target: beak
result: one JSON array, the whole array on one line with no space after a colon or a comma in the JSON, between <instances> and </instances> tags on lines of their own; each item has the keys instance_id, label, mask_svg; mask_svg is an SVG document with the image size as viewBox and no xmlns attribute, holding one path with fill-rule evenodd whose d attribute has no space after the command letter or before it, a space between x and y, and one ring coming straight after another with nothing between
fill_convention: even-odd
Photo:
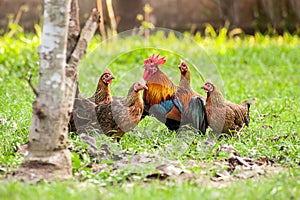
<instances>
[{"instance_id":1,"label":"beak","mask_svg":"<svg viewBox=\"0 0 300 200\"><path fill-rule=\"evenodd\" d=\"M145 85L142 87L146 90L148 90L148 87Z\"/></svg>"},{"instance_id":2,"label":"beak","mask_svg":"<svg viewBox=\"0 0 300 200\"><path fill-rule=\"evenodd\" d=\"M204 89L206 87L202 86L201 85L201 89Z\"/></svg>"},{"instance_id":3,"label":"beak","mask_svg":"<svg viewBox=\"0 0 300 200\"><path fill-rule=\"evenodd\" d=\"M111 79L115 79L116 78L112 75Z\"/></svg>"},{"instance_id":4,"label":"beak","mask_svg":"<svg viewBox=\"0 0 300 200\"><path fill-rule=\"evenodd\" d=\"M142 66L143 69L147 69L146 68L145 64L144 66Z\"/></svg>"}]
</instances>

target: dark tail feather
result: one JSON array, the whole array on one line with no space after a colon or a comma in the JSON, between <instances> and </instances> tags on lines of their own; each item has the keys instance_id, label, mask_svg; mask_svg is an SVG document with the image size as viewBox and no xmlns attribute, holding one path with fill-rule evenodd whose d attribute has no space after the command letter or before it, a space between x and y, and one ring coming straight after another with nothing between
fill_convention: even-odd
<instances>
[{"instance_id":1,"label":"dark tail feather","mask_svg":"<svg viewBox=\"0 0 300 200\"><path fill-rule=\"evenodd\" d=\"M156 104L152 106L151 107L149 111L149 115L152 116L153 116L157 119L163 123L167 122L166 121L166 115L167 113L165 109L162 105L158 104Z\"/></svg>"},{"instance_id":2,"label":"dark tail feather","mask_svg":"<svg viewBox=\"0 0 300 200\"><path fill-rule=\"evenodd\" d=\"M144 101L144 109L142 115L141 120L145 117L149 115L149 111L150 105L145 103Z\"/></svg>"},{"instance_id":3,"label":"dark tail feather","mask_svg":"<svg viewBox=\"0 0 300 200\"><path fill-rule=\"evenodd\" d=\"M249 100L244 100L241 104L242 106L246 107L249 112L251 103L251 102L247 101Z\"/></svg>"},{"instance_id":4,"label":"dark tail feather","mask_svg":"<svg viewBox=\"0 0 300 200\"><path fill-rule=\"evenodd\" d=\"M245 107L247 110L245 121L246 126L248 126L250 122L250 108L251 102L248 100L246 100L242 102L241 105Z\"/></svg>"},{"instance_id":5,"label":"dark tail feather","mask_svg":"<svg viewBox=\"0 0 300 200\"><path fill-rule=\"evenodd\" d=\"M194 97L190 100L189 105L185 115L186 118L185 123L191 123L194 128L201 131L202 134L205 134L206 130L208 126L205 112L205 108L204 103L201 99L200 97Z\"/></svg>"}]
</instances>

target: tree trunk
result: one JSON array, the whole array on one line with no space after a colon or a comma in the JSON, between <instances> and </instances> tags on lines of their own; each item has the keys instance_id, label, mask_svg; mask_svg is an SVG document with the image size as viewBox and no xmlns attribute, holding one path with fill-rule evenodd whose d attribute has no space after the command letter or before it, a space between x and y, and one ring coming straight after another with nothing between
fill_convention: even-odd
<instances>
[{"instance_id":1,"label":"tree trunk","mask_svg":"<svg viewBox=\"0 0 300 200\"><path fill-rule=\"evenodd\" d=\"M103 18L104 20L103 9L103 4L102 0L96 0L97 6L98 11L100 12L100 16L102 20L101 21L99 25L99 28L101 36L102 36L101 39L103 42L106 38L106 35L104 22Z\"/></svg>"},{"instance_id":2,"label":"tree trunk","mask_svg":"<svg viewBox=\"0 0 300 200\"><path fill-rule=\"evenodd\" d=\"M109 16L110 20L112 35L111 33L111 37L113 37L117 35L117 25L116 21L113 7L112 2L112 0L106 0L106 3Z\"/></svg>"},{"instance_id":3,"label":"tree trunk","mask_svg":"<svg viewBox=\"0 0 300 200\"><path fill-rule=\"evenodd\" d=\"M90 16L81 32L80 31L78 0L65 0L61 1L57 0L45 0L44 17L45 17L41 44L39 48L40 64L39 72L40 72L38 91L34 90L37 96L33 104L33 113L32 122L30 128L28 154L25 159L20 168L16 173L16 177L37 181L41 179L55 180L56 179L66 179L72 177L72 166L70 153L67 148L68 130L68 124L72 112L77 83L78 67L95 32L98 26L99 20L99 14L96 9L93 9Z\"/></svg>"},{"instance_id":4,"label":"tree trunk","mask_svg":"<svg viewBox=\"0 0 300 200\"><path fill-rule=\"evenodd\" d=\"M70 153L67 148L68 130L67 126L72 108L72 102L75 94L70 93L66 83L67 78L65 72L66 64L67 41L70 5L71 0L45 0L44 7L44 20L42 37L39 52L40 63L39 74L38 94L33 103L33 113L29 136L29 153L26 157L18 173L30 179L38 180L42 178L53 180L56 179L66 179L72 177L72 166ZM76 91L72 88L73 93Z\"/></svg>"}]
</instances>

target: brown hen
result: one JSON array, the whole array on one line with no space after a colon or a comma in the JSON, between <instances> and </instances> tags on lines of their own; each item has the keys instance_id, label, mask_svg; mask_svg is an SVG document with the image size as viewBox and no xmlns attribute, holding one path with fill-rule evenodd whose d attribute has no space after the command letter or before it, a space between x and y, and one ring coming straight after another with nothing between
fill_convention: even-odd
<instances>
[{"instance_id":1,"label":"brown hen","mask_svg":"<svg viewBox=\"0 0 300 200\"><path fill-rule=\"evenodd\" d=\"M207 81L201 88L207 93L206 106L206 113L208 124L213 130L216 133L222 133L231 134L235 132L240 131L244 126L244 125L248 126L250 121L249 112L250 105L247 100L239 104L235 104L226 100L225 99L222 94L216 86L210 82Z\"/></svg>"},{"instance_id":2,"label":"brown hen","mask_svg":"<svg viewBox=\"0 0 300 200\"><path fill-rule=\"evenodd\" d=\"M107 69L106 68L105 73L102 74L98 81L97 87L95 92L93 96L88 99L91 101L92 101L96 104L111 102L112 100L112 96L110 91L109 84L111 84L113 79L115 78L112 73L109 69Z\"/></svg>"},{"instance_id":3,"label":"brown hen","mask_svg":"<svg viewBox=\"0 0 300 200\"><path fill-rule=\"evenodd\" d=\"M205 101L206 99L205 97L201 95L196 92L191 88L190 79L190 71L187 63L183 61L182 60L178 66L179 69L181 73L180 81L179 86L184 88L188 90L193 92L195 94L193 95L201 98L201 99Z\"/></svg>"},{"instance_id":4,"label":"brown hen","mask_svg":"<svg viewBox=\"0 0 300 200\"><path fill-rule=\"evenodd\" d=\"M192 89L190 85L190 71L186 62L183 61L182 60L178 66L179 69L181 74L179 86L189 90L193 90Z\"/></svg>"},{"instance_id":5,"label":"brown hen","mask_svg":"<svg viewBox=\"0 0 300 200\"><path fill-rule=\"evenodd\" d=\"M141 91L148 88L144 84L140 82L135 82L131 87L128 92L127 98L114 97L112 102L97 105L95 109L97 114L97 118L102 132L108 136L112 136L115 140L119 141L124 134L129 131L136 127L140 120L143 112L144 107L143 100L140 94L140 90Z\"/></svg>"},{"instance_id":6,"label":"brown hen","mask_svg":"<svg viewBox=\"0 0 300 200\"><path fill-rule=\"evenodd\" d=\"M95 106L98 104L112 102L112 96L110 92L109 84L111 84L114 77L109 69L106 69L104 73L100 77L97 86L96 90L93 96L89 98L85 98L80 95L79 91L77 91L77 96L74 101L73 111L71 117L69 124L70 131L75 131L79 134L82 133L86 133L87 131L92 129L99 132L100 128L95 111Z\"/></svg>"}]
</instances>

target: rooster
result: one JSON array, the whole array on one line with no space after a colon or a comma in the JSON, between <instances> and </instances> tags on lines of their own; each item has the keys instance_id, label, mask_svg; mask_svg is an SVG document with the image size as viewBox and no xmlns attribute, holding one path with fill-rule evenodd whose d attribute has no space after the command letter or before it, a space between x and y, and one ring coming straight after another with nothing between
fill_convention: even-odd
<instances>
[{"instance_id":1,"label":"rooster","mask_svg":"<svg viewBox=\"0 0 300 200\"><path fill-rule=\"evenodd\" d=\"M206 114L209 126L212 128L215 133L225 133L230 134L234 132L240 131L245 125L248 126L250 121L249 112L250 107L250 103L246 100L239 104L235 104L226 100L222 95L220 91L215 85L208 81L206 81L202 87L207 94L206 105Z\"/></svg>"},{"instance_id":2,"label":"rooster","mask_svg":"<svg viewBox=\"0 0 300 200\"><path fill-rule=\"evenodd\" d=\"M159 68L159 66L164 64L166 61L165 57L155 56L154 54L144 61L144 70L143 77L146 82L146 86L148 87L148 90L144 90L143 98L145 106L145 110L144 115L152 115L165 124L170 130L174 130L178 129L180 125L184 124L191 123L193 127L199 130L203 133L205 133L207 126L205 114L204 102L198 97L194 96L194 92L185 88L175 85Z\"/></svg>"},{"instance_id":3,"label":"rooster","mask_svg":"<svg viewBox=\"0 0 300 200\"><path fill-rule=\"evenodd\" d=\"M129 131L136 127L140 120L144 109L144 106L142 98L140 94L140 91L148 89L146 85L141 82L136 82L129 88L128 94L126 98L117 97L113 97L113 102L105 103L97 105L95 109L97 116L98 122L101 128L101 131L108 136L112 136L115 140L119 141L124 134Z\"/></svg>"}]
</instances>

